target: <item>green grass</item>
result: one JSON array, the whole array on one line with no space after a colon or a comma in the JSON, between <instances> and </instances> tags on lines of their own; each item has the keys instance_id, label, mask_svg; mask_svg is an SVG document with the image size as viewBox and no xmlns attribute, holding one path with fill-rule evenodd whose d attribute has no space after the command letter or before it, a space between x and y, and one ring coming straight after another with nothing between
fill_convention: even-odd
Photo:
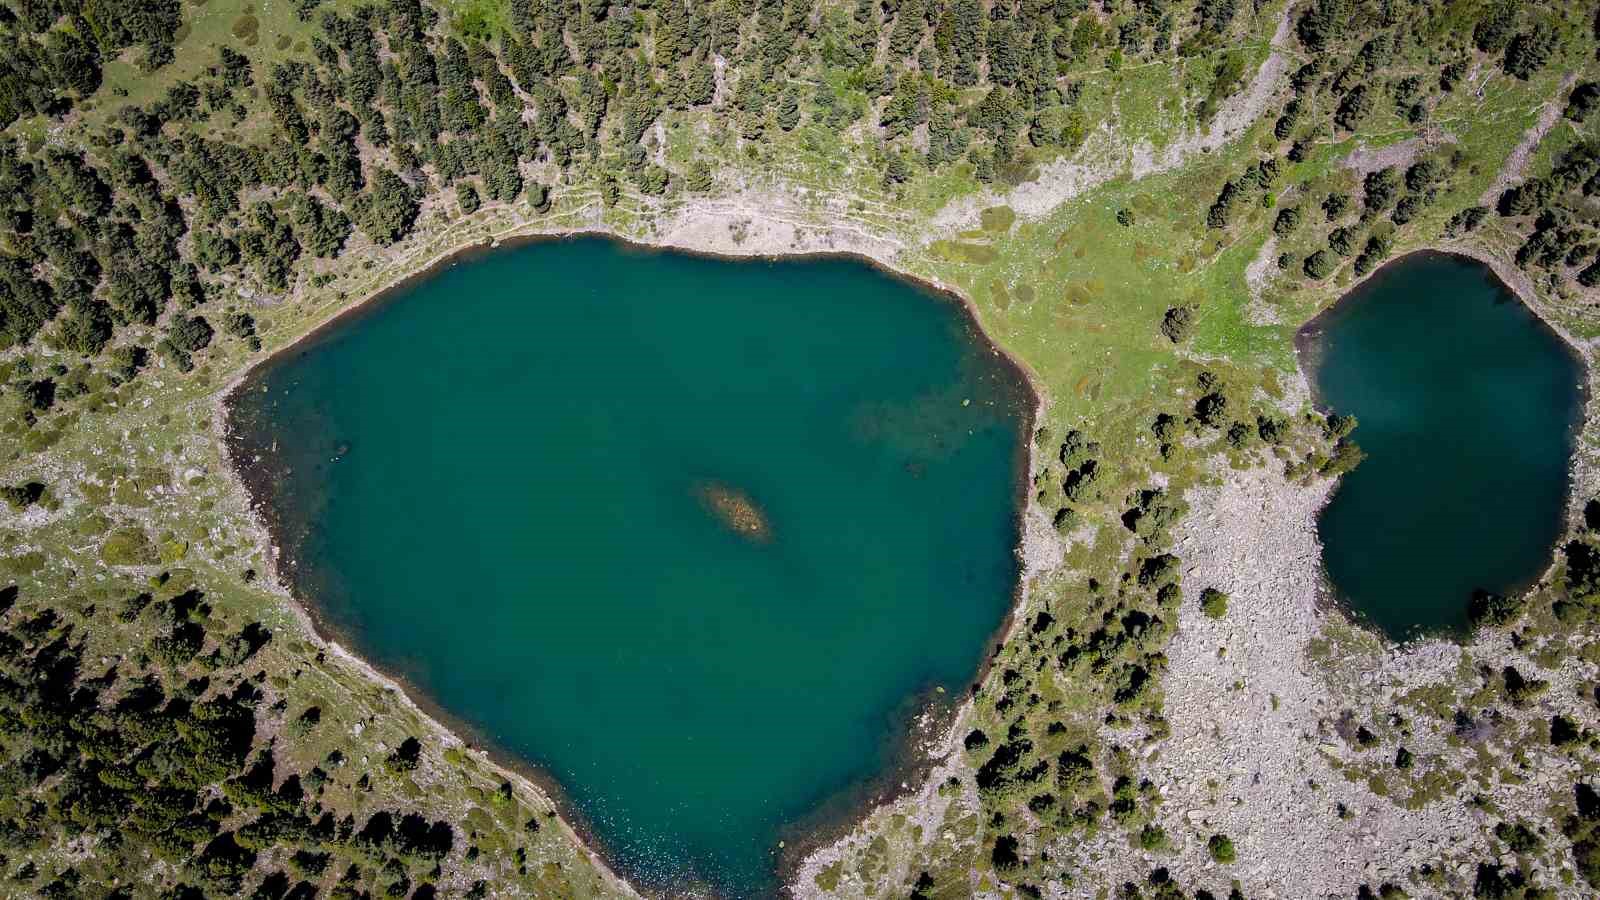
<instances>
[{"instance_id":1,"label":"green grass","mask_svg":"<svg viewBox=\"0 0 1600 900\"><path fill-rule=\"evenodd\" d=\"M104 82L90 102L84 104L75 124L85 134L93 133L113 119L123 106L143 106L160 99L170 87L180 82L191 81L216 64L220 47L227 46L251 58L259 86L272 64L296 56L309 57L308 39L321 31L316 22L324 9L344 12L358 4L351 0L328 0L320 5L309 22L299 21L294 0L206 0L202 3L186 2L184 25L187 31L176 46L174 61L149 74L137 65L141 51L131 50L104 65ZM244 134L261 134L259 121L243 123ZM239 129L232 123L216 122L215 127L237 133Z\"/></svg>"}]
</instances>

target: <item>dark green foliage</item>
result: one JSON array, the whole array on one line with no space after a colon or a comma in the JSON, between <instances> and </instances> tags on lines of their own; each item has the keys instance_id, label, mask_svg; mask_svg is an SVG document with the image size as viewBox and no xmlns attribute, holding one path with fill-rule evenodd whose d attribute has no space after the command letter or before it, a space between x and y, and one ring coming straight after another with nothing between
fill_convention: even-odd
<instances>
[{"instance_id":1,"label":"dark green foliage","mask_svg":"<svg viewBox=\"0 0 1600 900\"><path fill-rule=\"evenodd\" d=\"M1329 477L1337 477L1355 469L1365 457L1357 444L1348 440L1341 440L1333 446L1333 451L1317 470L1323 475Z\"/></svg>"},{"instance_id":2,"label":"dark green foliage","mask_svg":"<svg viewBox=\"0 0 1600 900\"><path fill-rule=\"evenodd\" d=\"M1348 211L1350 203L1350 197L1342 193L1330 193L1324 200L1321 206L1324 211L1329 222L1336 221Z\"/></svg>"},{"instance_id":3,"label":"dark green foliage","mask_svg":"<svg viewBox=\"0 0 1600 900\"><path fill-rule=\"evenodd\" d=\"M1453 237L1462 233L1468 233L1476 229L1487 216L1489 211L1486 207L1478 206L1472 206L1453 215L1447 223L1445 231L1447 236Z\"/></svg>"},{"instance_id":4,"label":"dark green foliage","mask_svg":"<svg viewBox=\"0 0 1600 900\"><path fill-rule=\"evenodd\" d=\"M1229 224L1236 208L1243 201L1243 190L1239 182L1230 181L1225 183L1217 199L1208 210L1206 222L1209 228L1224 228Z\"/></svg>"},{"instance_id":5,"label":"dark green foliage","mask_svg":"<svg viewBox=\"0 0 1600 900\"><path fill-rule=\"evenodd\" d=\"M173 320L169 328L168 339L177 347L190 353L197 352L209 345L215 332L205 318L198 316L179 316Z\"/></svg>"},{"instance_id":6,"label":"dark green foliage","mask_svg":"<svg viewBox=\"0 0 1600 900\"><path fill-rule=\"evenodd\" d=\"M1525 607L1524 595L1503 595L1481 590L1474 592L1469 605L1469 618L1474 627L1502 627L1510 624L1520 617Z\"/></svg>"},{"instance_id":7,"label":"dark green foliage","mask_svg":"<svg viewBox=\"0 0 1600 900\"><path fill-rule=\"evenodd\" d=\"M1262 415L1257 417L1257 432L1260 439L1271 446L1283 443L1289 437L1289 427L1286 421L1281 418Z\"/></svg>"},{"instance_id":8,"label":"dark green foliage","mask_svg":"<svg viewBox=\"0 0 1600 900\"><path fill-rule=\"evenodd\" d=\"M1013 870L1020 866L1022 861L1018 853L1019 843L1016 837L1009 835L1002 835L996 839L991 852L991 861L996 869L1003 871Z\"/></svg>"},{"instance_id":9,"label":"dark green foliage","mask_svg":"<svg viewBox=\"0 0 1600 900\"><path fill-rule=\"evenodd\" d=\"M1600 890L1600 795L1589 785L1581 782L1574 785L1575 803L1575 812L1567 817L1562 828L1562 833L1571 843L1572 856L1580 874L1591 888Z\"/></svg>"},{"instance_id":10,"label":"dark green foliage","mask_svg":"<svg viewBox=\"0 0 1600 900\"><path fill-rule=\"evenodd\" d=\"M24 402L29 409L40 412L48 410L54 405L56 396L56 385L53 380L48 378L25 382L21 387L21 393Z\"/></svg>"},{"instance_id":11,"label":"dark green foliage","mask_svg":"<svg viewBox=\"0 0 1600 900\"><path fill-rule=\"evenodd\" d=\"M1422 192L1445 177L1446 173L1443 165L1431 158L1425 158L1411 165L1406 171L1404 180L1407 189L1413 192Z\"/></svg>"},{"instance_id":12,"label":"dark green foliage","mask_svg":"<svg viewBox=\"0 0 1600 900\"><path fill-rule=\"evenodd\" d=\"M1175 581L1178 575L1179 559L1173 555L1162 553L1147 559L1139 566L1138 581L1141 587L1151 588Z\"/></svg>"},{"instance_id":13,"label":"dark green foliage","mask_svg":"<svg viewBox=\"0 0 1600 900\"><path fill-rule=\"evenodd\" d=\"M1300 121L1302 110L1302 105L1299 98L1291 99L1274 125L1274 137L1281 141L1286 140L1294 133L1295 126Z\"/></svg>"},{"instance_id":14,"label":"dark green foliage","mask_svg":"<svg viewBox=\"0 0 1600 900\"><path fill-rule=\"evenodd\" d=\"M1353 267L1354 273L1358 276L1363 276L1377 267L1392 252L1392 238L1386 235L1372 235L1368 240L1361 253L1356 259Z\"/></svg>"},{"instance_id":15,"label":"dark green foliage","mask_svg":"<svg viewBox=\"0 0 1600 900\"><path fill-rule=\"evenodd\" d=\"M1354 242L1358 233L1353 228L1341 226L1332 230L1328 237L1329 248L1342 257L1350 257L1355 251Z\"/></svg>"},{"instance_id":16,"label":"dark green foliage","mask_svg":"<svg viewBox=\"0 0 1600 900\"><path fill-rule=\"evenodd\" d=\"M1511 869L1480 863L1477 868L1472 895L1479 900L1555 900L1556 894L1552 891L1538 887L1527 873L1520 869Z\"/></svg>"},{"instance_id":17,"label":"dark green foliage","mask_svg":"<svg viewBox=\"0 0 1600 900\"><path fill-rule=\"evenodd\" d=\"M45 484L34 481L0 487L0 496L13 511L20 511L38 502L43 496L45 489Z\"/></svg>"},{"instance_id":18,"label":"dark green foliage","mask_svg":"<svg viewBox=\"0 0 1600 900\"><path fill-rule=\"evenodd\" d=\"M1578 743L1583 737L1582 731L1576 721L1567 716L1558 714L1552 717L1550 721L1550 742L1553 747L1560 748L1568 748Z\"/></svg>"},{"instance_id":19,"label":"dark green foliage","mask_svg":"<svg viewBox=\"0 0 1600 900\"><path fill-rule=\"evenodd\" d=\"M1545 66L1556 49L1558 38L1555 30L1548 22L1541 19L1530 30L1521 32L1514 36L1506 47L1503 65L1506 72L1524 80L1531 78L1536 72Z\"/></svg>"},{"instance_id":20,"label":"dark green foliage","mask_svg":"<svg viewBox=\"0 0 1600 900\"><path fill-rule=\"evenodd\" d=\"M1600 82L1584 81L1575 85L1568 97L1564 112L1565 118L1582 123L1600 106Z\"/></svg>"},{"instance_id":21,"label":"dark green foliage","mask_svg":"<svg viewBox=\"0 0 1600 900\"><path fill-rule=\"evenodd\" d=\"M527 201L530 209L541 213L547 211L551 204L549 191L543 184L535 183L527 188Z\"/></svg>"},{"instance_id":22,"label":"dark green foliage","mask_svg":"<svg viewBox=\"0 0 1600 900\"><path fill-rule=\"evenodd\" d=\"M1564 596L1554 604L1554 612L1564 621L1574 622L1593 617L1600 611L1600 551L1587 536L1567 542L1562 551L1564 566L1558 582Z\"/></svg>"},{"instance_id":23,"label":"dark green foliage","mask_svg":"<svg viewBox=\"0 0 1600 900\"><path fill-rule=\"evenodd\" d=\"M1325 278L1337 268L1339 263L1338 257L1326 250L1318 250L1306 259L1303 268L1306 275L1314 279L1320 280Z\"/></svg>"},{"instance_id":24,"label":"dark green foliage","mask_svg":"<svg viewBox=\"0 0 1600 900\"><path fill-rule=\"evenodd\" d=\"M1286 236L1293 232L1299 225L1301 221L1301 212L1296 206L1279 210L1274 222L1273 229L1278 236Z\"/></svg>"},{"instance_id":25,"label":"dark green foliage","mask_svg":"<svg viewBox=\"0 0 1600 900\"><path fill-rule=\"evenodd\" d=\"M1364 207L1370 213L1386 209L1393 204L1398 197L1401 189L1400 177L1393 167L1386 167L1367 174L1364 180Z\"/></svg>"},{"instance_id":26,"label":"dark green foliage","mask_svg":"<svg viewBox=\"0 0 1600 900\"><path fill-rule=\"evenodd\" d=\"M1195 418L1204 426L1221 428L1227 421L1229 404L1226 395L1219 391L1211 391L1201 396L1194 406Z\"/></svg>"},{"instance_id":27,"label":"dark green foliage","mask_svg":"<svg viewBox=\"0 0 1600 900\"><path fill-rule=\"evenodd\" d=\"M1505 48L1512 37L1518 5L1512 0L1502 0L1489 6L1474 28L1473 37L1475 46L1480 50L1487 53L1496 53Z\"/></svg>"},{"instance_id":28,"label":"dark green foliage","mask_svg":"<svg viewBox=\"0 0 1600 900\"><path fill-rule=\"evenodd\" d=\"M421 743L414 737L407 737L386 760L386 765L394 771L403 771L407 772L416 770L420 762Z\"/></svg>"},{"instance_id":29,"label":"dark green foliage","mask_svg":"<svg viewBox=\"0 0 1600 900\"><path fill-rule=\"evenodd\" d=\"M1339 127L1352 131L1359 129L1376 106L1376 93L1365 84L1354 86L1341 100L1335 113L1334 120Z\"/></svg>"},{"instance_id":30,"label":"dark green foliage","mask_svg":"<svg viewBox=\"0 0 1600 900\"><path fill-rule=\"evenodd\" d=\"M1339 29L1345 27L1352 11L1352 0L1317 0L1307 6L1296 24L1296 32L1300 40L1308 49L1318 50L1328 45L1335 37Z\"/></svg>"},{"instance_id":31,"label":"dark green foliage","mask_svg":"<svg viewBox=\"0 0 1600 900\"><path fill-rule=\"evenodd\" d=\"M1160 327L1161 333L1174 343L1180 343L1191 333L1195 319L1194 308L1187 306L1170 307L1164 314Z\"/></svg>"},{"instance_id":32,"label":"dark green foliage","mask_svg":"<svg viewBox=\"0 0 1600 900\"><path fill-rule=\"evenodd\" d=\"M1514 706L1524 706L1546 691L1549 686L1548 682L1542 679L1525 677L1515 666L1507 666L1501 671L1506 697Z\"/></svg>"},{"instance_id":33,"label":"dark green foliage","mask_svg":"<svg viewBox=\"0 0 1600 900\"><path fill-rule=\"evenodd\" d=\"M1233 842L1229 837L1223 834L1214 834L1208 839L1207 848L1212 859L1221 864L1230 864L1236 861L1237 855Z\"/></svg>"},{"instance_id":34,"label":"dark green foliage","mask_svg":"<svg viewBox=\"0 0 1600 900\"><path fill-rule=\"evenodd\" d=\"M392 244L409 234L419 209L417 201L411 190L397 175L386 169L379 169L373 177L371 188L357 197L354 202L353 217L357 225L371 240L381 245Z\"/></svg>"}]
</instances>

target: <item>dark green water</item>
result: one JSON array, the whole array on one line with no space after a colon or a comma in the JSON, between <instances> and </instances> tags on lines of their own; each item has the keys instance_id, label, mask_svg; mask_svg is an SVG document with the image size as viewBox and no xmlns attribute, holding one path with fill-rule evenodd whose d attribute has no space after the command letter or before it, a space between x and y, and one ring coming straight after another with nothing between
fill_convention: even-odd
<instances>
[{"instance_id":1,"label":"dark green water","mask_svg":"<svg viewBox=\"0 0 1600 900\"><path fill-rule=\"evenodd\" d=\"M782 828L852 795L892 765L911 703L941 685L952 699L970 682L1015 590L1019 465L1029 399L1015 372L980 339L956 304L846 259L732 262L636 250L597 238L497 250L426 278L269 365L241 390L233 418L237 459L265 458L251 467L255 491L274 508L298 585L358 647L501 748L550 772L608 854L630 874L665 887L704 882L741 897L773 891ZM735 534L709 513L701 490L710 483L742 490L765 512L772 534L766 543Z\"/></svg>"},{"instance_id":2,"label":"dark green water","mask_svg":"<svg viewBox=\"0 0 1600 900\"><path fill-rule=\"evenodd\" d=\"M1484 265L1468 259L1429 252L1406 257L1386 267L1309 325L1301 336L1320 403L1360 420L1354 437L1369 456L1339 487L1318 521L1325 562L1332 583L1350 604L1393 637L1465 629L1467 604L1475 588L1503 593L1525 587L1542 575L1563 522L1575 425L1582 415L1582 363Z\"/></svg>"}]
</instances>

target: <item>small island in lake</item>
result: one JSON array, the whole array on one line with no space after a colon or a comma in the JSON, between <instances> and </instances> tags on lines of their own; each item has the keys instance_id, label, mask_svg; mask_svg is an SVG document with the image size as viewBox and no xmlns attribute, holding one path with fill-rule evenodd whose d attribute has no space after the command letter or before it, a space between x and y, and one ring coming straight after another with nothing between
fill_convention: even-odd
<instances>
[{"instance_id":1,"label":"small island in lake","mask_svg":"<svg viewBox=\"0 0 1600 900\"><path fill-rule=\"evenodd\" d=\"M773 538L769 520L761 508L745 493L731 486L716 482L706 482L696 486L695 492L710 513L725 527L748 540L759 543L767 543Z\"/></svg>"}]
</instances>

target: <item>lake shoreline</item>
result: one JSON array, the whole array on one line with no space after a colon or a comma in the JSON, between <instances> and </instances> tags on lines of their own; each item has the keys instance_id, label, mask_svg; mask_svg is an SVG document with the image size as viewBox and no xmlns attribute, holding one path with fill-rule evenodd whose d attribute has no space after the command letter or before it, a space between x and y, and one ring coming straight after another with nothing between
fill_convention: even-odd
<instances>
[{"instance_id":1,"label":"lake shoreline","mask_svg":"<svg viewBox=\"0 0 1600 900\"><path fill-rule=\"evenodd\" d=\"M242 446L233 431L231 401L245 379L229 386L216 406L212 430L219 435L228 473L247 497L250 514L267 535L268 571L260 576L284 601L284 607L316 640L322 649L359 671L364 677L396 694L402 706L416 712L432 733L431 737L444 747L458 747L476 756L481 764L515 784L518 779L534 789L533 795L543 802L527 803L536 810L550 809L591 863L620 890L633 896L657 896L643 891L608 858L601 838L570 800L554 775L504 749L470 723L455 716L401 671L368 658L359 648L359 639L324 615L321 605L300 589L292 573L297 566L264 483L275 475L263 465L242 459Z\"/></svg>"},{"instance_id":2,"label":"lake shoreline","mask_svg":"<svg viewBox=\"0 0 1600 900\"><path fill-rule=\"evenodd\" d=\"M1376 277L1398 265L1422 257L1440 257L1477 264L1530 314L1537 326L1555 337L1583 375L1578 384L1580 413L1569 427L1563 526L1545 554L1549 561L1542 569L1506 593L1519 596L1536 589L1551 577L1559 563L1555 555L1568 529L1581 513L1580 486L1595 479L1580 453L1582 434L1595 417L1591 404L1596 396L1589 346L1555 322L1540 303L1531 279L1523 272L1480 247L1458 241L1423 246L1401 253L1344 287L1337 296L1296 328L1293 339L1297 371L1309 390L1313 408L1324 414L1330 411L1313 372L1321 364L1320 345L1326 323L1370 289ZM1322 587L1318 609L1334 613L1346 623L1377 638L1394 650L1441 640L1465 647L1473 641L1473 628L1422 628L1396 639L1351 604L1332 583L1319 556ZM1317 523L1342 486L1342 477L1325 492L1313 516Z\"/></svg>"},{"instance_id":3,"label":"lake shoreline","mask_svg":"<svg viewBox=\"0 0 1600 900\"><path fill-rule=\"evenodd\" d=\"M679 237L649 243L602 225L550 230L526 221L499 235L484 236L432 256L385 285L328 313L321 321L241 368L212 397L212 433L222 450L229 476L242 492L252 517L262 530L267 571L262 576L309 631L336 656L350 663L372 680L395 691L436 730L436 738L447 746L461 744L478 753L493 770L523 779L542 794L595 867L623 890L636 896L717 896L709 883L695 884L687 891L650 885L621 865L551 773L501 746L466 722L452 715L402 673L376 664L358 651L359 641L323 617L318 603L294 582L295 562L263 483L271 474L255 460L246 460L232 427L235 400L252 377L330 333L348 319L371 311L446 268L500 249L586 237L599 237L645 252L672 252L733 262L842 258L862 263L938 299L956 302L966 326L1010 371L1021 403L1012 513L1016 534L1017 581L1001 622L983 643L978 669L951 702L935 704L931 689L914 696L895 715L903 721L890 736L892 762L884 771L822 799L819 816L781 825L782 846L772 848L780 891L787 894L810 856L842 838L879 808L918 790L952 749L954 728L968 708L972 691L987 677L994 656L989 650L1013 631L1025 599L1031 559L1038 556L1027 521L1034 454L1034 434L1048 402L1035 377L1021 361L986 332L974 301L944 284L900 270L862 243L843 249L829 247L787 251L768 241L756 241L747 252L687 245Z\"/></svg>"},{"instance_id":4,"label":"lake shoreline","mask_svg":"<svg viewBox=\"0 0 1600 900\"><path fill-rule=\"evenodd\" d=\"M1292 884L1279 879L1273 887L1299 897L1342 891L1372 874L1359 863L1374 833L1377 845L1393 847L1401 870L1437 864L1444 847L1494 855L1481 827L1456 828L1424 810L1381 807L1381 814L1361 816L1368 828L1351 830L1334 817L1310 817L1310 837L1296 842L1282 827L1280 809L1299 803L1300 786L1309 770L1320 803L1343 802L1352 810L1371 803L1373 794L1329 764L1350 756L1304 740L1307 729L1375 696L1395 696L1449 682L1465 661L1494 670L1522 663L1509 628L1489 628L1466 634L1418 633L1396 641L1346 603L1328 581L1316 522L1340 484L1318 477L1305 484L1289 480L1273 462L1243 473L1219 469L1217 484L1202 485L1185 496L1194 506L1176 534L1186 580L1218 585L1231 595L1228 616L1214 621L1186 602L1180 611L1178 631L1169 647L1173 728L1156 761L1167 782L1182 786L1167 802L1202 819L1204 829L1228 833L1251 858L1298 859ZM1526 275L1482 247L1442 242L1400 255L1394 263L1420 252L1469 258L1484 265L1582 363L1582 415L1573 432L1578 439L1596 421L1594 343L1575 338L1558 324ZM1252 803L1214 807L1186 774L1229 769L1245 773L1295 771L1301 779L1272 779L1250 786ZM1594 487L1598 475L1581 442L1574 446L1568 469L1566 526L1580 517L1583 499ZM1314 389L1301 334L1384 266L1338 292L1296 329L1296 376ZM1200 839L1161 861L1179 875L1209 871L1214 865ZM1517 785L1498 785L1494 799L1507 809L1531 804ZM1138 859L1114 870L1116 878L1136 879L1145 872ZM1102 844L1112 859L1126 860L1125 842ZM1549 579L1559 563L1554 553L1532 588ZM1421 757L1424 736L1406 741ZM1316 640L1327 641L1327 656L1315 656ZM1230 690L1242 671L1249 673L1240 690ZM1459 885L1470 893L1470 872Z\"/></svg>"}]
</instances>

